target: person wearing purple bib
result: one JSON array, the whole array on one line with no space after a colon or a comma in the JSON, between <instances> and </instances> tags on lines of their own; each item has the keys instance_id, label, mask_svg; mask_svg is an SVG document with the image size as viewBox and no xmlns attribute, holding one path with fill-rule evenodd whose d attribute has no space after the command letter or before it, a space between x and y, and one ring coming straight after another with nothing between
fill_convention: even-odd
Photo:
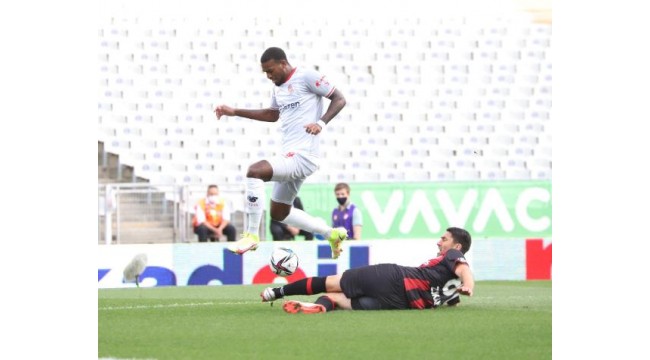
<instances>
[{"instance_id":1,"label":"person wearing purple bib","mask_svg":"<svg viewBox=\"0 0 650 360\"><path fill-rule=\"evenodd\" d=\"M360 240L361 236L363 221L361 210L350 202L350 186L346 183L340 183L335 186L334 192L339 206L333 209L332 214L332 226L336 228L341 227L346 228L348 239Z\"/></svg>"}]
</instances>

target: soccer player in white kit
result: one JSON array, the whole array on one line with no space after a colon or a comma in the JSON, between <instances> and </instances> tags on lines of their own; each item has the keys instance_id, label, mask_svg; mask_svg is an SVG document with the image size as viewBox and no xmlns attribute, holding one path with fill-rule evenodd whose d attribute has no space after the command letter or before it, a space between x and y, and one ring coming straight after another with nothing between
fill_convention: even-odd
<instances>
[{"instance_id":1,"label":"soccer player in white kit","mask_svg":"<svg viewBox=\"0 0 650 360\"><path fill-rule=\"evenodd\" d=\"M304 180L319 168L319 140L318 135L346 104L346 100L339 90L329 83L326 77L314 70L290 65L283 49L272 47L265 50L261 57L261 68L275 85L270 107L265 109L238 109L223 105L216 106L215 112L218 120L221 116L237 116L265 122L275 122L281 119L282 141L282 155L268 160L262 160L249 166L246 176L246 205L247 227L240 240L231 244L229 250L240 255L259 246L259 229L264 208L264 182L276 181L271 198L270 214L272 219L314 233L323 234L329 241L334 259L338 258L341 252L341 244L348 236L345 228L331 228L326 222L292 206L294 200ZM323 114L323 96L331 100L327 109Z\"/></svg>"}]
</instances>

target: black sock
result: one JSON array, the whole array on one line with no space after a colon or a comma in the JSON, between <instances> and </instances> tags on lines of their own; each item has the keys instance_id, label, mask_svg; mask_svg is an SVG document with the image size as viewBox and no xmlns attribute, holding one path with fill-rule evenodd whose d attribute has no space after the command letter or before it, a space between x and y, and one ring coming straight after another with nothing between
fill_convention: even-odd
<instances>
[{"instance_id":1,"label":"black sock","mask_svg":"<svg viewBox=\"0 0 650 360\"><path fill-rule=\"evenodd\" d=\"M308 277L310 278L305 278L286 285L280 288L273 288L276 295L276 298L280 298L284 296L297 295L310 295L315 294L322 293L326 291L325 286L326 277Z\"/></svg>"},{"instance_id":2,"label":"black sock","mask_svg":"<svg viewBox=\"0 0 650 360\"><path fill-rule=\"evenodd\" d=\"M335 310L336 305L334 301L329 297L325 295L318 298L315 303L318 304L323 305L326 309L327 312Z\"/></svg>"}]
</instances>

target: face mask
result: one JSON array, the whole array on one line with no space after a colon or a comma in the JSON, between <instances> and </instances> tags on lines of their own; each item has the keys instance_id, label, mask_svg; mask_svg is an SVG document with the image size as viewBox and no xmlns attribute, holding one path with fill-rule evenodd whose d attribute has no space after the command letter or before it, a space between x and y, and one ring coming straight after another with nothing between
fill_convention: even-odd
<instances>
[{"instance_id":1,"label":"face mask","mask_svg":"<svg viewBox=\"0 0 650 360\"><path fill-rule=\"evenodd\" d=\"M219 196L217 195L211 195L207 197L209 202L214 204L218 202L219 198Z\"/></svg>"},{"instance_id":2,"label":"face mask","mask_svg":"<svg viewBox=\"0 0 650 360\"><path fill-rule=\"evenodd\" d=\"M337 200L340 205L344 205L347 201L347 197L338 198L337 196Z\"/></svg>"}]
</instances>

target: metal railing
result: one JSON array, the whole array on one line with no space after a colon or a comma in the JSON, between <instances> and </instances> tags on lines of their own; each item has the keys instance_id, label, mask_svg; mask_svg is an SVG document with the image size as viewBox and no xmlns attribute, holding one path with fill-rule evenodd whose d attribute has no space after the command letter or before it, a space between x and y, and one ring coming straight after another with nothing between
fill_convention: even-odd
<instances>
[{"instance_id":1,"label":"metal railing","mask_svg":"<svg viewBox=\"0 0 650 360\"><path fill-rule=\"evenodd\" d=\"M110 183L98 185L98 243L103 244L158 243L189 242L193 235L191 221L194 206L198 200L206 195L207 185L160 185L145 183ZM230 185L226 184L219 184L220 195L226 199L226 207L230 209L231 221L240 234L244 227L244 194L245 188L243 184Z\"/></svg>"}]
</instances>

